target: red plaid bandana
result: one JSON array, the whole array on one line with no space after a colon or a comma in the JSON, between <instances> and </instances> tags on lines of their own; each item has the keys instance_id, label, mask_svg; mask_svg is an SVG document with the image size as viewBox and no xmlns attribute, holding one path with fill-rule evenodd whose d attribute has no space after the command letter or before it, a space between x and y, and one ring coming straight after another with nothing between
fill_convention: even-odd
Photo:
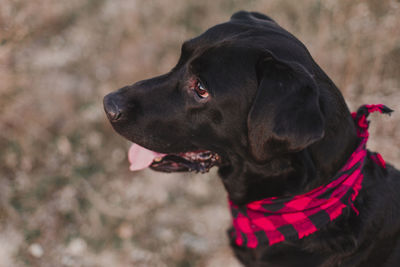
<instances>
[{"instance_id":1,"label":"red plaid bandana","mask_svg":"<svg viewBox=\"0 0 400 267\"><path fill-rule=\"evenodd\" d=\"M367 118L370 113L377 111L390 114L392 110L385 106L381 105L365 105L359 108L357 113L352 113L353 118L357 127L357 134L360 139L360 143L347 162L334 177L330 183L319 187L311 191L304 194L291 197L272 197L250 203L242 206L238 206L229 201L230 207L233 217L233 225L234 229L231 233L237 245L252 248L256 248L259 244L268 245L272 245L287 240L294 240L302 238L317 231L341 215L344 208L351 206L358 216L358 212L354 207L353 203L361 188L363 177L362 169L367 156L371 157L380 167L385 168L385 162L379 154L367 151L366 146L369 135L368 130L369 122Z\"/></svg>"}]
</instances>

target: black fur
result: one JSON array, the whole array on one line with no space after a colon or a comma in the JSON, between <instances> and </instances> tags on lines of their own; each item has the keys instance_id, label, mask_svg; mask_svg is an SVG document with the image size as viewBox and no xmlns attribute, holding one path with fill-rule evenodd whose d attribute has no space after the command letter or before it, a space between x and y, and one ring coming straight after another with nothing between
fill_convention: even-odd
<instances>
[{"instance_id":1,"label":"black fur","mask_svg":"<svg viewBox=\"0 0 400 267\"><path fill-rule=\"evenodd\" d=\"M241 11L233 15L230 21L213 27L201 35L184 43L178 64L167 74L127 86L107 96L104 101L106 110L116 131L128 139L152 150L167 153L187 152L202 149L214 151L223 158L218 173L232 201L239 205L268 197L301 194L327 182L345 162L357 144L356 132L350 113L340 92L333 83L314 61L302 43L267 16L258 13ZM300 240L289 241L252 250L239 247L232 243L235 253L242 263L249 266L400 266L400 245L398 241L400 226L400 173L389 165L384 170L369 159L364 169L363 187L354 204L361 214L348 210L331 224L314 234ZM191 89L190 82L199 78L209 91L210 97L205 101L199 99Z\"/></svg>"}]
</instances>

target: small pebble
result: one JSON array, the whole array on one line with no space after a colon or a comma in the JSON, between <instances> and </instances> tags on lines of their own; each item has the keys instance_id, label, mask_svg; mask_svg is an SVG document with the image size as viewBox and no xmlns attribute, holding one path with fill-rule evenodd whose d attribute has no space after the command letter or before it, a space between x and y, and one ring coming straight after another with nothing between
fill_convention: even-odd
<instances>
[{"instance_id":1,"label":"small pebble","mask_svg":"<svg viewBox=\"0 0 400 267\"><path fill-rule=\"evenodd\" d=\"M42 257L44 253L44 251L41 245L36 243L34 243L30 245L28 249L30 254L35 257L38 258Z\"/></svg>"}]
</instances>

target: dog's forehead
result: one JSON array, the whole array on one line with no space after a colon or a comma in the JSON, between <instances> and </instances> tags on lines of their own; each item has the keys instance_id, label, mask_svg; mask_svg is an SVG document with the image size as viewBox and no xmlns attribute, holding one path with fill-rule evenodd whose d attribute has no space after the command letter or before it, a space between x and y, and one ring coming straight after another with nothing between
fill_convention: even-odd
<instances>
[{"instance_id":1,"label":"dog's forehead","mask_svg":"<svg viewBox=\"0 0 400 267\"><path fill-rule=\"evenodd\" d=\"M200 35L185 42L182 46L182 52L189 54L199 54L209 49L214 49L220 47L235 47L244 48L248 50L261 51L269 51L283 59L298 61L308 61L308 51L302 43L294 36L273 21L266 20L251 17L244 19L233 19L227 22L213 26Z\"/></svg>"},{"instance_id":2,"label":"dog's forehead","mask_svg":"<svg viewBox=\"0 0 400 267\"><path fill-rule=\"evenodd\" d=\"M244 48L248 51L254 48L252 42L252 41L256 41L258 35L265 39L265 30L255 28L248 24L238 21L231 21L233 20L213 26L198 36L188 40L182 44L181 53L181 57L179 61L178 66L186 62L193 62L193 59L199 59L210 52L211 52L219 58L219 62L225 56L231 57L233 52L238 51L236 48ZM213 60L214 56L207 56L208 61Z\"/></svg>"},{"instance_id":3,"label":"dog's forehead","mask_svg":"<svg viewBox=\"0 0 400 267\"><path fill-rule=\"evenodd\" d=\"M209 47L213 47L237 40L243 40L247 36L256 36L260 34L265 34L265 28L253 27L255 26L241 21L232 21L232 20L221 24L218 24L208 29L203 33L183 43L183 49L190 51L192 51L200 47L204 48Z\"/></svg>"}]
</instances>

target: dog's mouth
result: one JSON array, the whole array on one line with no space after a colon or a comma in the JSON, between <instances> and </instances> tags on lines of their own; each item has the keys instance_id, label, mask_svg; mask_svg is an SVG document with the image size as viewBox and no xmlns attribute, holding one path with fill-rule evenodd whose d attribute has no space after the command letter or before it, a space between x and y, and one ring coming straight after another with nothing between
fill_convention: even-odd
<instances>
[{"instance_id":1,"label":"dog's mouth","mask_svg":"<svg viewBox=\"0 0 400 267\"><path fill-rule=\"evenodd\" d=\"M128 156L130 163L130 170L134 171L143 169L148 167L154 170L162 172L199 172L204 173L209 171L214 166L218 165L221 160L220 156L214 152L206 150L201 150L181 153L173 154L164 154L152 151L142 147L136 144L132 144Z\"/></svg>"}]
</instances>

